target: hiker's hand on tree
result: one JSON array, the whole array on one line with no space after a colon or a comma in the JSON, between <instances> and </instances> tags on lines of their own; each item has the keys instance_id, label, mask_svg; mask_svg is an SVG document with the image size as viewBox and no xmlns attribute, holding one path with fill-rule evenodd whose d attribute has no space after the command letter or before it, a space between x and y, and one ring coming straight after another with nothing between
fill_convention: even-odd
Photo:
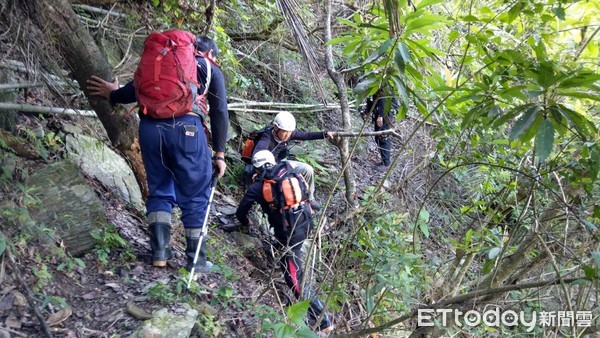
<instances>
[{"instance_id":1,"label":"hiker's hand on tree","mask_svg":"<svg viewBox=\"0 0 600 338\"><path fill-rule=\"evenodd\" d=\"M224 152L216 152L215 155L213 162L217 170L218 176L218 178L221 178L224 174L227 166L226 165L224 158Z\"/></svg>"},{"instance_id":2,"label":"hiker's hand on tree","mask_svg":"<svg viewBox=\"0 0 600 338\"><path fill-rule=\"evenodd\" d=\"M110 93L114 90L119 89L119 82L117 77L112 83L104 80L92 74L92 77L87 80L88 85L87 88L91 95L101 96L110 99Z\"/></svg>"},{"instance_id":3,"label":"hiker's hand on tree","mask_svg":"<svg viewBox=\"0 0 600 338\"><path fill-rule=\"evenodd\" d=\"M336 132L328 131L325 133L325 137L329 140L333 140L337 137L337 133Z\"/></svg>"},{"instance_id":4,"label":"hiker's hand on tree","mask_svg":"<svg viewBox=\"0 0 600 338\"><path fill-rule=\"evenodd\" d=\"M376 123L377 127L382 127L383 123L383 117L379 116L381 117L379 117L376 119Z\"/></svg>"}]
</instances>

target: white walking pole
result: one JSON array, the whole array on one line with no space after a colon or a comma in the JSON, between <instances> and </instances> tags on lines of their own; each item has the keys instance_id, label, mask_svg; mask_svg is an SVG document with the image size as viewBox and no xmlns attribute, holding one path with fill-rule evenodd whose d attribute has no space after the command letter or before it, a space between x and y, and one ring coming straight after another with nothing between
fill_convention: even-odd
<instances>
[{"instance_id":1,"label":"white walking pole","mask_svg":"<svg viewBox=\"0 0 600 338\"><path fill-rule=\"evenodd\" d=\"M187 285L188 291L193 279L195 268L198 258L200 249L203 241L207 234L208 223L208 219L210 211L210 207L213 199L215 189L217 182L218 177L215 173L211 180L211 186L210 195L205 214L204 222L202 228L195 254L192 267L190 273L189 279Z\"/></svg>"}]
</instances>

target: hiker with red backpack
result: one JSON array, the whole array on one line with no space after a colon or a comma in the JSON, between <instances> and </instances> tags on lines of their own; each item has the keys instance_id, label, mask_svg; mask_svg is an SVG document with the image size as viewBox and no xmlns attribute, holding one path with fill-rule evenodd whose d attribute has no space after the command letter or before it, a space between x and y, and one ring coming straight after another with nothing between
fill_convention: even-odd
<instances>
[{"instance_id":1,"label":"hiker with red backpack","mask_svg":"<svg viewBox=\"0 0 600 338\"><path fill-rule=\"evenodd\" d=\"M137 102L140 116L139 141L150 193L146 201L147 218L149 223L152 266L164 267L174 254L169 246L172 208L179 206L186 239L187 271L209 271L212 264L206 257L205 241L200 240L206 236L205 217L208 212L213 172L220 178L224 174L226 167L224 156L229 120L224 76L214 60L218 53L217 45L209 38L178 30L152 34L146 39L140 63L134 75L134 80L120 88L118 81L108 82L96 76L87 81L90 94L108 98L112 104ZM210 112L210 126L214 156L209 147L204 121Z\"/></svg>"},{"instance_id":2,"label":"hiker with red backpack","mask_svg":"<svg viewBox=\"0 0 600 338\"><path fill-rule=\"evenodd\" d=\"M274 247L283 253L279 263L286 283L297 299L310 299L308 314L308 319L313 322L321 318L317 326L318 331L325 333L332 331L334 327L329 315L324 312L324 305L309 286L307 281L303 281L302 244L307 238L313 226L312 212L308 203L308 186L304 178L289 161L283 161L277 164L274 155L268 150L262 150L255 153L252 160L257 175L255 181L250 184L237 209L236 216L241 223L237 229L229 229L247 232L250 223L248 214L255 203L260 205L274 231L275 236Z\"/></svg>"},{"instance_id":3,"label":"hiker with red backpack","mask_svg":"<svg viewBox=\"0 0 600 338\"><path fill-rule=\"evenodd\" d=\"M288 112L280 112L274 118L272 127L267 129L255 142L252 154L253 155L263 150L268 150L272 152L277 162L285 160L291 162L294 167L304 176L309 186L309 199L311 207L316 210L321 209L321 204L315 200L314 191L315 193L314 172L313 167L308 164L298 161L287 160L288 152L288 142L294 140L304 140L331 139L337 136L335 132L329 131L307 132L296 130L296 121L293 115Z\"/></svg>"}]
</instances>

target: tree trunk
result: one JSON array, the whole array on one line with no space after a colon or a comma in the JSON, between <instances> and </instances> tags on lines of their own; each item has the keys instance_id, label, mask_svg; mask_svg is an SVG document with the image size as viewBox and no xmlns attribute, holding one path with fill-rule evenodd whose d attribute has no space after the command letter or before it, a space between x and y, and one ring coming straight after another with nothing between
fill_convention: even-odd
<instances>
[{"instance_id":1,"label":"tree trunk","mask_svg":"<svg viewBox=\"0 0 600 338\"><path fill-rule=\"evenodd\" d=\"M332 49L331 45L326 45L326 50L325 55L328 74L335 84L338 90L338 95L340 102L343 129L348 131L352 130L351 118L349 109L346 84L343 75L336 71L334 67ZM339 149L343 170L344 180L346 188L345 197L348 204L351 208L357 206L354 200L355 190L355 183L353 177L349 147L349 143L348 138L343 138L337 145ZM326 6L327 6L326 13L325 42L329 41L332 37L331 32L331 1L327 1Z\"/></svg>"},{"instance_id":2,"label":"tree trunk","mask_svg":"<svg viewBox=\"0 0 600 338\"><path fill-rule=\"evenodd\" d=\"M88 98L92 107L96 112L105 129L112 144L121 152L131 165L143 194L147 197L147 189L145 175L138 143L136 136L139 121L135 115L126 116L123 111L116 111L105 98L90 96L87 87L87 81L93 74L110 81L114 80L114 75L106 59L87 30L79 21L68 0L32 0L20 3L25 10L25 15L33 20L37 25L47 36L47 41L52 41L70 69L74 78Z\"/></svg>"}]
</instances>

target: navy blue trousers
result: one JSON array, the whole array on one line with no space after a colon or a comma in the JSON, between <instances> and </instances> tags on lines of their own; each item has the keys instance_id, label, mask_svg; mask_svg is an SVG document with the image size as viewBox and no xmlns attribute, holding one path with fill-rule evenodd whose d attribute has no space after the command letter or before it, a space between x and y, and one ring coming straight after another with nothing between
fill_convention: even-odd
<instances>
[{"instance_id":1,"label":"navy blue trousers","mask_svg":"<svg viewBox=\"0 0 600 338\"><path fill-rule=\"evenodd\" d=\"M182 213L181 220L185 228L202 228L210 193L210 183L212 172L211 152L208 146L206 137L200 117L189 115L185 115L172 119L159 120L142 117L140 121L139 130L140 146L147 177L149 195L146 201L146 209L147 213L162 211L170 213L175 205L179 206Z\"/></svg>"}]
</instances>

